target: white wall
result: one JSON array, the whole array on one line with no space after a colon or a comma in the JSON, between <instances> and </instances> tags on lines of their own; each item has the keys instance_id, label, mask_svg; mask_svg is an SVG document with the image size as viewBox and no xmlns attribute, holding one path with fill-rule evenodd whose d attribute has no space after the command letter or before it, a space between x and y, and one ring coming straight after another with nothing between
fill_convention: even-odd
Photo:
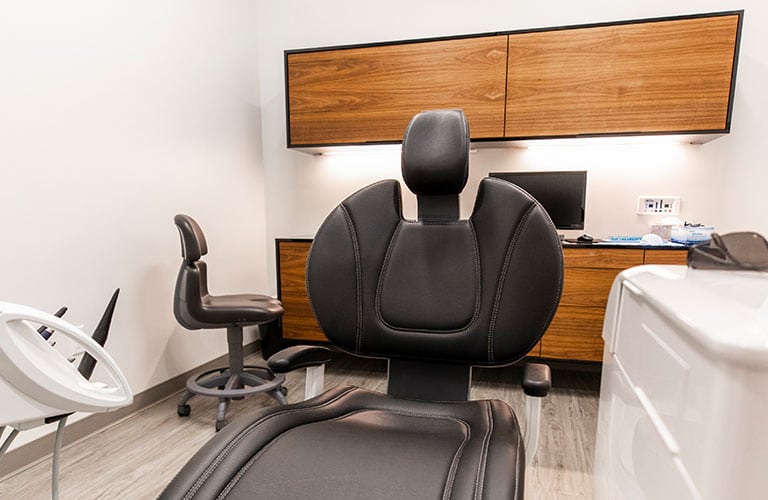
<instances>
[{"instance_id":1,"label":"white wall","mask_svg":"<svg viewBox=\"0 0 768 500\"><path fill-rule=\"evenodd\" d=\"M122 288L108 346L137 393L227 352L224 332L188 332L177 325L172 312L172 294L181 256L178 235L172 219L179 211L196 217L208 236L212 292L270 290L271 282L266 273L265 210L261 158L256 27L257 3L246 0L136 0L129 2L30 0L0 2L0 301L23 303L51 312L64 303L71 309L66 318L91 330L115 287ZM38 434L21 433L18 445Z\"/></svg>"},{"instance_id":2,"label":"white wall","mask_svg":"<svg viewBox=\"0 0 768 500\"><path fill-rule=\"evenodd\" d=\"M731 134L703 146L658 145L576 146L522 150L483 150L471 155L469 193L489 171L530 169L588 169L587 231L598 236L644 234L652 219L635 215L636 196L648 194L677 195L683 199L681 219L716 225L718 230L753 229L768 235L768 221L764 216L767 203L762 193L766 178L760 144L768 134L765 90L768 13L763 1L698 0L625 2L552 0L541 2L479 0L474 2L444 1L415 2L400 0L376 3L336 0L322 2L290 0L264 3L259 18L259 40L265 173L267 177L268 236L282 237L313 233L327 212L350 192L382 177L400 178L397 153L369 153L314 157L286 149L283 50L292 49L475 33L742 9L746 9ZM474 194L462 199L464 215L470 210ZM406 214L414 215L414 201L406 200Z\"/></svg>"}]
</instances>

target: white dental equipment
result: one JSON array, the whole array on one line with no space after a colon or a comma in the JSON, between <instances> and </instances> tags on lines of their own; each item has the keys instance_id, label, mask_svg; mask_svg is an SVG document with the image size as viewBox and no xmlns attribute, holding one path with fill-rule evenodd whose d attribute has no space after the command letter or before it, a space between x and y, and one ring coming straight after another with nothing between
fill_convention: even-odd
<instances>
[{"instance_id":1,"label":"white dental equipment","mask_svg":"<svg viewBox=\"0 0 768 500\"><path fill-rule=\"evenodd\" d=\"M7 450L19 431L58 421L53 463L52 498L58 498L58 461L66 417L73 412L105 412L129 405L133 400L132 392L123 374L111 356L90 336L77 327L54 315L25 306L0 301L0 402L0 437L7 425L13 429L0 447L0 459ZM64 354L55 349L38 329L40 324L67 338L91 359L82 361L80 369ZM105 340L117 295L116 291L94 336ZM94 361L100 364L111 380L107 383L88 381Z\"/></svg>"}]
</instances>

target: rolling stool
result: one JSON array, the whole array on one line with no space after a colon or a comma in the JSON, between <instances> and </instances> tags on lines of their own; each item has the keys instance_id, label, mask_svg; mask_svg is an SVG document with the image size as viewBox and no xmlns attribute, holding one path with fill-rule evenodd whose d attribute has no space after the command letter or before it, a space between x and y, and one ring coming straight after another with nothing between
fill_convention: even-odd
<instances>
[{"instance_id":1,"label":"rolling stool","mask_svg":"<svg viewBox=\"0 0 768 500\"><path fill-rule=\"evenodd\" d=\"M207 284L207 265L199 259L208 252L204 233L194 219L186 215L179 214L173 218L180 233L183 259L177 280L174 297L174 314L180 325L191 330L226 327L228 344L228 366L207 371L190 377L186 383L186 390L178 401L177 412L179 416L188 416L191 411L188 401L196 395L220 398L217 411L216 430L221 430L226 424L226 412L232 399L241 399L247 395L264 392L269 394L281 404L287 404L285 396L287 390L283 385L286 375L273 373L269 368L243 365L243 327L257 325L262 333L261 328L274 326L284 313L280 301L268 296L256 294L209 295Z\"/></svg>"}]
</instances>

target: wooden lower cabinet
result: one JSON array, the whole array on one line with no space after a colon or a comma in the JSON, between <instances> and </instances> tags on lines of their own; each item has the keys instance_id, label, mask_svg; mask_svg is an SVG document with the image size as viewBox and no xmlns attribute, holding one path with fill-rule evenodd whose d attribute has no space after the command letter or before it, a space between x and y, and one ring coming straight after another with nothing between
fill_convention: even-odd
<instances>
[{"instance_id":1,"label":"wooden lower cabinet","mask_svg":"<svg viewBox=\"0 0 768 500\"><path fill-rule=\"evenodd\" d=\"M550 326L542 339L541 356L545 358L591 361L601 361L603 351L603 342L601 336L604 313L611 286L617 274L624 269L644 264L644 249L620 249L588 247L589 248L567 248L563 249L564 265L564 277L563 292L558 310Z\"/></svg>"},{"instance_id":2,"label":"wooden lower cabinet","mask_svg":"<svg viewBox=\"0 0 768 500\"><path fill-rule=\"evenodd\" d=\"M594 247L590 248L564 248L564 285L560 305L553 320L541 341L540 356L544 358L586 361L601 361L603 354L602 328L609 292L616 275L624 269L644 264L667 264L686 265L687 250L653 249L615 249Z\"/></svg>"},{"instance_id":3,"label":"wooden lower cabinet","mask_svg":"<svg viewBox=\"0 0 768 500\"><path fill-rule=\"evenodd\" d=\"M564 286L560 305L546 333L529 355L535 357L576 361L601 361L603 352L602 329L606 305L611 286L616 275L624 269L643 264L686 264L687 250L656 250L579 247L564 249ZM305 341L328 341L316 321L310 307L305 284L305 265L311 243L310 239L277 239L276 243L278 295L285 309L282 324L282 334L285 339Z\"/></svg>"},{"instance_id":4,"label":"wooden lower cabinet","mask_svg":"<svg viewBox=\"0 0 768 500\"><path fill-rule=\"evenodd\" d=\"M278 298L283 302L284 312L282 320L282 334L284 339L298 340L327 341L327 339L316 321L309 302L305 281L305 271L306 261L311 244L311 240L277 240L276 245L278 280Z\"/></svg>"}]
</instances>

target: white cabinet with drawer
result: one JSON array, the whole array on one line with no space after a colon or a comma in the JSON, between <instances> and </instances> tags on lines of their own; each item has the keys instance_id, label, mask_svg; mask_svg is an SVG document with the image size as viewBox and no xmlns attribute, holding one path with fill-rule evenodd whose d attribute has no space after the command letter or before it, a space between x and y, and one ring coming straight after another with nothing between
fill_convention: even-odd
<instances>
[{"instance_id":1,"label":"white cabinet with drawer","mask_svg":"<svg viewBox=\"0 0 768 500\"><path fill-rule=\"evenodd\" d=\"M620 273L612 286L603 331L605 344L595 463L595 499L762 499L768 489L768 474L764 473L768 457L768 346L768 273L693 270L683 266L641 266Z\"/></svg>"}]
</instances>

